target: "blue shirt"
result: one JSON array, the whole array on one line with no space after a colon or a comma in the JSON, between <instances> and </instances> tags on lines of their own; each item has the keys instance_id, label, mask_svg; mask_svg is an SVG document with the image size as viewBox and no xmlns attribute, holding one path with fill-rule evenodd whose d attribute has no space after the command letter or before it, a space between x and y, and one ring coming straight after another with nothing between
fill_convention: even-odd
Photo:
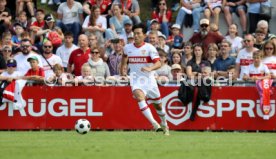
<instances>
[{"instance_id":1,"label":"blue shirt","mask_svg":"<svg viewBox=\"0 0 276 159\"><path fill-rule=\"evenodd\" d=\"M221 57L217 58L214 63L214 70L217 71L227 71L228 67L232 65L235 65L235 58L230 56L228 56L225 60Z\"/></svg>"}]
</instances>

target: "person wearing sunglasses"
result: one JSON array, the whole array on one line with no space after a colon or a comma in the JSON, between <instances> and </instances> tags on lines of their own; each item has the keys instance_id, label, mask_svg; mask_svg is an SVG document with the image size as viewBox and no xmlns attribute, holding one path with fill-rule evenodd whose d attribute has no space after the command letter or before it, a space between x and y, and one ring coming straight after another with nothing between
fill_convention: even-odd
<instances>
[{"instance_id":1,"label":"person wearing sunglasses","mask_svg":"<svg viewBox=\"0 0 276 159\"><path fill-rule=\"evenodd\" d=\"M4 45L1 50L2 56L5 62L9 61L7 60L11 58L12 58L12 47L9 45Z\"/></svg>"},{"instance_id":2,"label":"person wearing sunglasses","mask_svg":"<svg viewBox=\"0 0 276 159\"><path fill-rule=\"evenodd\" d=\"M270 69L271 78L276 79L276 46L272 41L268 41L264 43L263 47L264 57L262 61L266 66L267 64L269 71Z\"/></svg>"},{"instance_id":3,"label":"person wearing sunglasses","mask_svg":"<svg viewBox=\"0 0 276 159\"><path fill-rule=\"evenodd\" d=\"M6 80L7 82L11 82L13 80L18 78L22 76L22 74L18 71L16 71L17 65L17 64L16 60L12 59L8 59L10 60L7 60L7 64L6 65L7 69L1 73L0 77L0 81L2 81Z\"/></svg>"}]
</instances>

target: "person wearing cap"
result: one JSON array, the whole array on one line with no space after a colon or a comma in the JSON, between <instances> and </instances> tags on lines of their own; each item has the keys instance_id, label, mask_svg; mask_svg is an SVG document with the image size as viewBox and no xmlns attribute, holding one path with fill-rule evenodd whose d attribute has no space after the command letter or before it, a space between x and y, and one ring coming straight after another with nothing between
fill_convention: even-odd
<instances>
[{"instance_id":1,"label":"person wearing cap","mask_svg":"<svg viewBox=\"0 0 276 159\"><path fill-rule=\"evenodd\" d=\"M184 75L182 68L180 64L173 64L171 67L171 72L169 77L170 81L180 81L183 77L183 73Z\"/></svg>"},{"instance_id":2,"label":"person wearing cap","mask_svg":"<svg viewBox=\"0 0 276 159\"><path fill-rule=\"evenodd\" d=\"M122 39L113 39L115 40L111 40L112 49L111 53L108 57L107 63L110 71L110 75L112 76L117 75L119 75L119 64L121 61L123 52L124 42Z\"/></svg>"},{"instance_id":3,"label":"person wearing cap","mask_svg":"<svg viewBox=\"0 0 276 159\"><path fill-rule=\"evenodd\" d=\"M11 41L12 41L13 46L19 47L20 45L21 39L21 35L24 31L24 29L22 25L20 23L16 22L15 24L14 22L13 28L15 32L15 35L12 35Z\"/></svg>"},{"instance_id":4,"label":"person wearing cap","mask_svg":"<svg viewBox=\"0 0 276 159\"><path fill-rule=\"evenodd\" d=\"M33 22L30 27L30 30L35 33L43 28L45 24L45 20L44 19L45 15L44 10L40 9L37 9L36 12L35 16L36 20L36 21Z\"/></svg>"},{"instance_id":5,"label":"person wearing cap","mask_svg":"<svg viewBox=\"0 0 276 159\"><path fill-rule=\"evenodd\" d=\"M176 19L176 24L177 24L181 27L182 27L185 21L185 18L187 14L188 14L192 15L193 23L193 27L194 33L199 32L199 23L201 15L201 11L202 13L204 9L205 8L201 6L204 6L205 2L202 0L191 0L193 1L187 0L181 0L180 2L182 7L179 10ZM203 3L203 5L200 4Z\"/></svg>"},{"instance_id":6,"label":"person wearing cap","mask_svg":"<svg viewBox=\"0 0 276 159\"><path fill-rule=\"evenodd\" d=\"M158 33L158 35L162 34L163 33L158 30L160 30L160 26L158 20L156 19L152 19L149 23L150 26L146 34L147 35L152 31L154 31Z\"/></svg>"},{"instance_id":7,"label":"person wearing cap","mask_svg":"<svg viewBox=\"0 0 276 159\"><path fill-rule=\"evenodd\" d=\"M166 54L168 54L170 49L168 45L166 45L166 36L164 34L160 34L159 36L158 34L158 48L163 49L164 50Z\"/></svg>"},{"instance_id":8,"label":"person wearing cap","mask_svg":"<svg viewBox=\"0 0 276 159\"><path fill-rule=\"evenodd\" d=\"M172 17L172 13L171 11L167 6L166 0L159 0L159 3L157 9L152 12L152 19L157 19L159 23L161 26L161 31L167 38L169 35L169 24L171 23Z\"/></svg>"},{"instance_id":9,"label":"person wearing cap","mask_svg":"<svg viewBox=\"0 0 276 159\"><path fill-rule=\"evenodd\" d=\"M96 35L98 40L98 44L101 46L103 46L105 41L104 40L103 34L106 30L107 26L107 21L105 17L100 14L100 7L95 5L96 6L92 6L91 13L91 14L86 17L82 26L83 30L85 33L85 34L89 36L89 34L94 34Z\"/></svg>"},{"instance_id":10,"label":"person wearing cap","mask_svg":"<svg viewBox=\"0 0 276 159\"><path fill-rule=\"evenodd\" d=\"M141 20L139 16L140 14L140 8L139 4L137 0L116 0L113 3L113 4L117 3L121 4L122 8L122 12L123 11L125 15L129 16L134 23L135 24L137 24L141 23Z\"/></svg>"},{"instance_id":11,"label":"person wearing cap","mask_svg":"<svg viewBox=\"0 0 276 159\"><path fill-rule=\"evenodd\" d=\"M208 45L211 43L214 43L218 45L224 38L224 37L216 33L210 31L210 29L209 24L210 24L208 19L203 18L203 19L200 20L200 32L198 33L194 33L192 37L191 37L189 41L193 43L191 44L197 44L197 43L202 45L203 47L203 57L206 58L207 58Z\"/></svg>"},{"instance_id":12,"label":"person wearing cap","mask_svg":"<svg viewBox=\"0 0 276 159\"><path fill-rule=\"evenodd\" d=\"M172 33L168 38L166 42L171 46L173 43L175 35L176 36L181 36L183 38L184 37L182 33L181 32L181 28L179 24L173 24L171 28L171 33Z\"/></svg>"},{"instance_id":13,"label":"person wearing cap","mask_svg":"<svg viewBox=\"0 0 276 159\"><path fill-rule=\"evenodd\" d=\"M23 79L28 80L30 80L38 82L42 82L44 81L45 73L43 69L43 68L38 65L39 64L38 57L36 56L31 56L26 60L30 63L29 64L31 67L24 76Z\"/></svg>"},{"instance_id":14,"label":"person wearing cap","mask_svg":"<svg viewBox=\"0 0 276 159\"><path fill-rule=\"evenodd\" d=\"M31 15L33 23L35 20L34 14L35 16L34 8L34 4L32 0L16 0L17 15L22 11L23 11L25 6L26 6L28 10L30 15Z\"/></svg>"},{"instance_id":15,"label":"person wearing cap","mask_svg":"<svg viewBox=\"0 0 276 159\"><path fill-rule=\"evenodd\" d=\"M39 55L33 52L32 51L32 47L31 43L29 39L22 39L20 47L21 51L21 52L14 56L14 58L17 62L17 70L23 74L24 74L29 70L30 66L29 61L28 63L27 59L32 56L36 56L37 57L39 62L39 66L42 67L42 64L41 59Z\"/></svg>"},{"instance_id":16,"label":"person wearing cap","mask_svg":"<svg viewBox=\"0 0 276 159\"><path fill-rule=\"evenodd\" d=\"M124 22L124 27L125 33L125 37L123 37L126 44L127 42L128 44L128 38L131 38L131 34L132 36L133 34L132 30L133 24L132 20L127 20L125 21Z\"/></svg>"},{"instance_id":17,"label":"person wearing cap","mask_svg":"<svg viewBox=\"0 0 276 159\"><path fill-rule=\"evenodd\" d=\"M2 81L6 80L7 82L11 82L12 80L20 78L23 75L18 71L16 71L17 64L16 60L12 59L8 59L10 60L7 60L7 64L6 65L7 69L1 73L0 77L0 81Z\"/></svg>"},{"instance_id":18,"label":"person wearing cap","mask_svg":"<svg viewBox=\"0 0 276 159\"><path fill-rule=\"evenodd\" d=\"M82 4L79 2L74 1L76 0L67 0L67 1L60 4L57 11L58 17L57 15L57 20L56 25L61 28L63 32L69 31L73 33L74 37L74 44L78 45L77 44L78 42L78 38L81 33L81 25L83 22L83 11ZM69 13L71 14L68 14Z\"/></svg>"}]
</instances>

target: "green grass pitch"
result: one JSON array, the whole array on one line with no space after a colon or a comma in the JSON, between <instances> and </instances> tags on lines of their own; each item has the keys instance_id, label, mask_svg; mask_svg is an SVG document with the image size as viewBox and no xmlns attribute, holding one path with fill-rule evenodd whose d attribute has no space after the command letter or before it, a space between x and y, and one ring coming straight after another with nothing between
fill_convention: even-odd
<instances>
[{"instance_id":1,"label":"green grass pitch","mask_svg":"<svg viewBox=\"0 0 276 159\"><path fill-rule=\"evenodd\" d=\"M0 131L0 159L89 159L124 159L178 159L213 159L217 158L220 159L224 158L235 159L276 159L276 133L251 133L229 132L194 132L172 131L170 136L165 136L159 133L148 131L92 131L85 135L80 135L73 131Z\"/></svg>"}]
</instances>

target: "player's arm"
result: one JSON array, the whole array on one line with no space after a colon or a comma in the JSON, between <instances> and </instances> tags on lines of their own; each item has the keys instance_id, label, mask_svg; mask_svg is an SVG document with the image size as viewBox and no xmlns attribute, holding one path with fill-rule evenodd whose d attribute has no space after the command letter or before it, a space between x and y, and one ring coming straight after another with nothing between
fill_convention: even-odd
<instances>
[{"instance_id":1,"label":"player's arm","mask_svg":"<svg viewBox=\"0 0 276 159\"><path fill-rule=\"evenodd\" d=\"M122 76L126 76L128 75L124 74L124 71L123 71L126 65L127 65L128 57L127 55L123 54L122 56L120 70L120 75Z\"/></svg>"},{"instance_id":2,"label":"player's arm","mask_svg":"<svg viewBox=\"0 0 276 159\"><path fill-rule=\"evenodd\" d=\"M144 72L151 72L151 71L159 69L161 67L161 63L160 60L156 60L158 61L155 61L153 65L148 67L143 67L140 69Z\"/></svg>"}]
</instances>

